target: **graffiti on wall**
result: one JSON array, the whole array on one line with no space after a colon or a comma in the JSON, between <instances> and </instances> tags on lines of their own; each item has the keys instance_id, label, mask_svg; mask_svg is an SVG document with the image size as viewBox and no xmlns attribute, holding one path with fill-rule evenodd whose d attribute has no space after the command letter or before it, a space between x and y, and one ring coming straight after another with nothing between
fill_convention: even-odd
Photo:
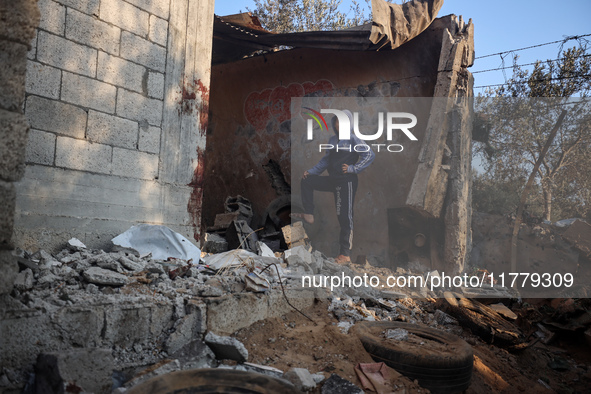
<instances>
[{"instance_id":1,"label":"graffiti on wall","mask_svg":"<svg viewBox=\"0 0 591 394\"><path fill-rule=\"evenodd\" d=\"M279 86L250 93L244 103L244 115L248 122L258 131L264 130L270 120L274 120L280 123L290 119L290 106L292 97L303 97L317 92L321 92L327 94L334 90L334 86L332 82L325 79L321 79L316 82L292 83L287 86Z\"/></svg>"}]
</instances>

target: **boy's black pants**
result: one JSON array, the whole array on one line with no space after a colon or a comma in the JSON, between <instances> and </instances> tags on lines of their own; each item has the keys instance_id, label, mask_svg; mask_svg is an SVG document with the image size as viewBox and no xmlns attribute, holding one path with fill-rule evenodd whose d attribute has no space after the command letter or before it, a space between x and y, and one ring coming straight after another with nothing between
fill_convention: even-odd
<instances>
[{"instance_id":1,"label":"boy's black pants","mask_svg":"<svg viewBox=\"0 0 591 394\"><path fill-rule=\"evenodd\" d=\"M341 255L350 256L352 246L353 230L353 210L355 195L358 184L357 174L348 174L342 177L313 175L311 174L301 181L301 195L304 213L309 214L314 214L314 191L332 192L334 196L335 205L337 216L340 226L339 242Z\"/></svg>"}]
</instances>

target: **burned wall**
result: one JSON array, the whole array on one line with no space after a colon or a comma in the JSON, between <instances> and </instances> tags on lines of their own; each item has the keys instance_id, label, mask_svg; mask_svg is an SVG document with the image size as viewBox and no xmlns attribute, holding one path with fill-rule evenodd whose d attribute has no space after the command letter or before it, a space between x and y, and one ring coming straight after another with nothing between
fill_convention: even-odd
<instances>
[{"instance_id":1,"label":"burned wall","mask_svg":"<svg viewBox=\"0 0 591 394\"><path fill-rule=\"evenodd\" d=\"M272 53L214 67L212 71L211 117L207 138L205 192L203 207L203 227L212 225L216 214L223 212L223 202L227 196L242 195L251 200L259 226L263 223L270 205L286 192L275 187L265 168L271 163L281 171L281 175L289 182L292 177L290 135L292 123L290 108L292 97L318 96L373 97L454 97L471 95L470 75L465 69L473 60L472 24L466 25L454 16L447 16L436 20L420 35L395 50L371 51L346 51L311 49L297 49ZM438 179L450 169L448 140L452 106L439 108L422 127L420 144L409 148L408 155L381 158L360 177L359 193L356 202L356 228L389 228L388 215L375 213L375 207L390 209L410 207L431 217L443 220L445 199L467 204L467 195L448 195L447 177ZM367 246L354 249L354 255L376 255L389 264L389 235L387 231L356 231L354 244ZM333 236L321 233L320 224L315 224L308 231L319 249L333 256L336 251ZM364 185L378 182L386 175L393 180L382 190L369 190ZM460 156L459 148L454 153L462 173L469 167L469 156ZM470 130L460 128L457 133L462 135L461 147L470 146ZM331 211L319 223L335 226L337 221ZM445 240L438 243L440 257L436 259L442 263ZM331 196L320 197L319 203L333 204ZM417 179L421 166L433 169L432 173L425 172ZM291 184L292 193L297 193L299 185ZM310 168L320 157L309 160ZM462 235L465 245L467 236L465 230ZM457 78L461 72L466 79ZM464 256L465 248L458 253Z\"/></svg>"},{"instance_id":2,"label":"burned wall","mask_svg":"<svg viewBox=\"0 0 591 394\"><path fill-rule=\"evenodd\" d=\"M138 1L106 0L40 0L41 20L32 48L28 51L25 114L32 127L26 151L27 166L23 180L17 184L15 239L22 248L53 250L73 235L92 247L107 247L111 238L139 222L167 225L191 239L198 230L200 217L195 202L201 199L199 153L205 146L204 130L206 126L213 13L213 1L163 0Z\"/></svg>"}]
</instances>

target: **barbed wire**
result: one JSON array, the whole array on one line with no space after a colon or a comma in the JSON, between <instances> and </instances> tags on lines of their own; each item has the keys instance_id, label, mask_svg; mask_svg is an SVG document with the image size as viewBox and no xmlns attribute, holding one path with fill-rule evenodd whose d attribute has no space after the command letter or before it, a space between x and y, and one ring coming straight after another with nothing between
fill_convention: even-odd
<instances>
[{"instance_id":1,"label":"barbed wire","mask_svg":"<svg viewBox=\"0 0 591 394\"><path fill-rule=\"evenodd\" d=\"M561 40L558 40L541 44L538 44L525 47L511 50L504 51L496 53L475 57L475 60L510 53L516 52L543 46L561 43L563 44L571 40L577 40L586 37L591 36L591 32L587 34L581 35L569 36Z\"/></svg>"}]
</instances>

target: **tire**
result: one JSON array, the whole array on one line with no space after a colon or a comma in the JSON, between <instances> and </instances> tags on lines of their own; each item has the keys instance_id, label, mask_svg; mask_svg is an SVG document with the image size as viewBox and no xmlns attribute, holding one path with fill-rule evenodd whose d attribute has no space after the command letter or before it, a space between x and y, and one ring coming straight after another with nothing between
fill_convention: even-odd
<instances>
[{"instance_id":1,"label":"tire","mask_svg":"<svg viewBox=\"0 0 591 394\"><path fill-rule=\"evenodd\" d=\"M413 380L417 379L419 384L433 393L456 393L461 392L468 388L471 381L473 365L473 351L471 346L460 338L454 335L437 330L408 323L398 322L361 322L354 326L352 332L358 336L367 352L378 362L382 362ZM439 342L448 345L449 349L438 354L423 352L410 346L405 346L405 342L386 341L378 335L388 329L395 329L400 328L420 337Z\"/></svg>"},{"instance_id":2,"label":"tire","mask_svg":"<svg viewBox=\"0 0 591 394\"><path fill-rule=\"evenodd\" d=\"M222 393L259 394L270 394L279 393L294 394L299 392L290 383L265 375L253 372L224 369L194 369L174 372L153 378L128 390L127 394L199 394Z\"/></svg>"}]
</instances>

